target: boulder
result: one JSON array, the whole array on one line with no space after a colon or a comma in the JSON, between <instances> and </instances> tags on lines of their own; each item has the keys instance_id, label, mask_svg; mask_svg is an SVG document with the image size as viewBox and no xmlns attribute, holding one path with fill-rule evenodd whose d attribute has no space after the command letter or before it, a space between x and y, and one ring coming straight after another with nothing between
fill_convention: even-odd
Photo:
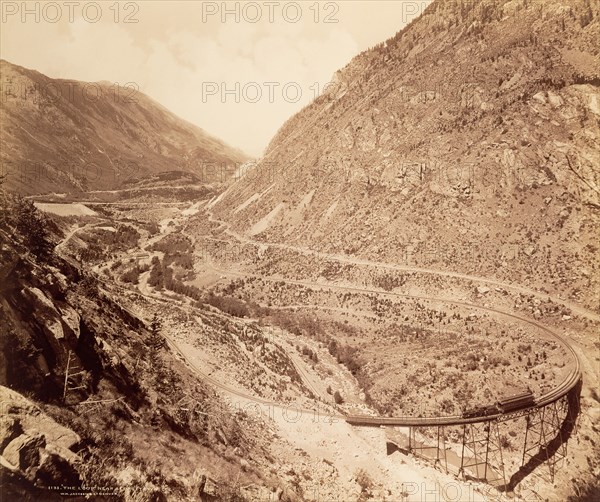
<instances>
[{"instance_id":1,"label":"boulder","mask_svg":"<svg viewBox=\"0 0 600 502\"><path fill-rule=\"evenodd\" d=\"M59 447L67 449L71 449L82 440L79 435L70 429L59 424L50 417L42 412L39 407L17 392L0 385L0 402L4 403L6 407L7 415L3 420L9 420L9 425L11 419L17 421L19 425L19 434L23 432L32 435L37 433L42 434L46 439L47 443L51 443Z\"/></svg>"},{"instance_id":2,"label":"boulder","mask_svg":"<svg viewBox=\"0 0 600 502\"><path fill-rule=\"evenodd\" d=\"M45 333L55 352L60 352L60 347L56 341L64 339L64 335L63 326L61 320L61 316L51 300L47 298L43 292L39 289L34 287L30 287L22 290L22 294L25 304L30 305L33 309L35 319L43 328Z\"/></svg>"},{"instance_id":3,"label":"boulder","mask_svg":"<svg viewBox=\"0 0 600 502\"><path fill-rule=\"evenodd\" d=\"M205 474L202 474L199 479L198 488L198 492L201 501L212 501L221 500L220 496L220 492L218 484L212 479Z\"/></svg>"},{"instance_id":4,"label":"boulder","mask_svg":"<svg viewBox=\"0 0 600 502\"><path fill-rule=\"evenodd\" d=\"M48 443L51 443L62 448L68 449L72 448L81 441L81 437L73 431L59 424L47 416L42 416L36 421L31 423L38 431L44 435ZM23 424L27 424L26 420Z\"/></svg>"},{"instance_id":5,"label":"boulder","mask_svg":"<svg viewBox=\"0 0 600 502\"><path fill-rule=\"evenodd\" d=\"M548 100L551 105L556 108L561 107L564 103L564 102L561 96L551 91L548 91Z\"/></svg>"},{"instance_id":6,"label":"boulder","mask_svg":"<svg viewBox=\"0 0 600 502\"><path fill-rule=\"evenodd\" d=\"M45 437L40 434L32 435L26 434L22 434L9 443L3 451L2 455L6 461L17 469L23 472L32 467L36 467L40 461L40 449L45 447L46 443Z\"/></svg>"},{"instance_id":7,"label":"boulder","mask_svg":"<svg viewBox=\"0 0 600 502\"><path fill-rule=\"evenodd\" d=\"M10 416L0 417L0 454L8 444L23 433L23 430L19 420Z\"/></svg>"},{"instance_id":8,"label":"boulder","mask_svg":"<svg viewBox=\"0 0 600 502\"><path fill-rule=\"evenodd\" d=\"M206 478L205 484L204 484L202 493L203 495L207 495L210 497L218 497L219 495L219 488L216 482L210 478Z\"/></svg>"},{"instance_id":9,"label":"boulder","mask_svg":"<svg viewBox=\"0 0 600 502\"><path fill-rule=\"evenodd\" d=\"M541 104L545 104L546 102L546 97L544 92L542 91L541 91L532 96L532 98L533 100Z\"/></svg>"},{"instance_id":10,"label":"boulder","mask_svg":"<svg viewBox=\"0 0 600 502\"><path fill-rule=\"evenodd\" d=\"M78 454L69 449L60 446L54 443L48 443L45 448L46 452L59 456L66 461L72 464L78 464L81 460Z\"/></svg>"},{"instance_id":11,"label":"boulder","mask_svg":"<svg viewBox=\"0 0 600 502\"><path fill-rule=\"evenodd\" d=\"M62 320L65 324L75 336L78 340L80 335L80 317L78 313L74 309L70 307L61 307Z\"/></svg>"},{"instance_id":12,"label":"boulder","mask_svg":"<svg viewBox=\"0 0 600 502\"><path fill-rule=\"evenodd\" d=\"M70 449L81 441L80 437L73 431L57 423L30 400L13 390L0 386L0 401L4 404L5 416L0 418L0 464L11 471L17 476L40 487L63 485L68 486L79 486L81 482L77 467L81 464L81 458Z\"/></svg>"},{"instance_id":13,"label":"boulder","mask_svg":"<svg viewBox=\"0 0 600 502\"><path fill-rule=\"evenodd\" d=\"M69 461L58 454L50 452L42 449L40 457L40 463L35 475L35 481L36 485L45 487L50 486L62 485L71 486L81 486L81 480L79 474L74 466Z\"/></svg>"}]
</instances>

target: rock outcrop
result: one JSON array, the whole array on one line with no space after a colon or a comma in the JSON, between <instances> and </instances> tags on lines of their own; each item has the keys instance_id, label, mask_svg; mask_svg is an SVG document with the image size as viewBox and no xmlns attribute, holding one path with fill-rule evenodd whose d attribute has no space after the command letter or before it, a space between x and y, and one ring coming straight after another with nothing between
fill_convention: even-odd
<instances>
[{"instance_id":1,"label":"rock outcrop","mask_svg":"<svg viewBox=\"0 0 600 502\"><path fill-rule=\"evenodd\" d=\"M81 459L75 451L81 440L75 432L59 424L40 410L35 404L20 394L0 385L0 401L3 407L3 414L0 418L0 464L15 475L24 479L41 488L59 485L76 486L81 482L79 472Z\"/></svg>"}]
</instances>

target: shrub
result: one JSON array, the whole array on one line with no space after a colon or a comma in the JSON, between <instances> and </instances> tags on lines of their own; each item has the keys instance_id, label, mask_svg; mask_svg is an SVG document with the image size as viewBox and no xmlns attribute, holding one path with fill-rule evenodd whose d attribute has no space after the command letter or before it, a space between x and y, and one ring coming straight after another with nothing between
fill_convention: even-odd
<instances>
[{"instance_id":1,"label":"shrub","mask_svg":"<svg viewBox=\"0 0 600 502\"><path fill-rule=\"evenodd\" d=\"M333 397L336 404L341 404L345 401L344 400L339 391L336 390Z\"/></svg>"},{"instance_id":2,"label":"shrub","mask_svg":"<svg viewBox=\"0 0 600 502\"><path fill-rule=\"evenodd\" d=\"M159 227L157 223L155 222L151 222L146 226L146 230L151 234L149 235L154 235L158 234L159 230Z\"/></svg>"},{"instance_id":3,"label":"shrub","mask_svg":"<svg viewBox=\"0 0 600 502\"><path fill-rule=\"evenodd\" d=\"M120 225L117 229L117 231L112 234L112 242L113 246L117 249L124 250L130 249L138 246L140 235L138 231L134 228L127 225Z\"/></svg>"},{"instance_id":4,"label":"shrub","mask_svg":"<svg viewBox=\"0 0 600 502\"><path fill-rule=\"evenodd\" d=\"M242 318L250 316L251 312L247 304L242 300L232 297L219 297L211 293L206 300L206 302L222 311L234 316Z\"/></svg>"},{"instance_id":5,"label":"shrub","mask_svg":"<svg viewBox=\"0 0 600 502\"><path fill-rule=\"evenodd\" d=\"M361 493L367 493L373 488L374 484L371 478L368 474L364 469L360 469L355 473L356 481L361 488Z\"/></svg>"},{"instance_id":6,"label":"shrub","mask_svg":"<svg viewBox=\"0 0 600 502\"><path fill-rule=\"evenodd\" d=\"M151 250L157 251L161 251L167 255L188 254L193 252L193 247L191 242L188 237L180 234L169 234L158 242L152 245Z\"/></svg>"},{"instance_id":7,"label":"shrub","mask_svg":"<svg viewBox=\"0 0 600 502\"><path fill-rule=\"evenodd\" d=\"M162 265L158 259L154 260L155 256L152 261L152 268L148 280L148 284L158 289L162 289L164 285L164 278L163 269Z\"/></svg>"},{"instance_id":8,"label":"shrub","mask_svg":"<svg viewBox=\"0 0 600 502\"><path fill-rule=\"evenodd\" d=\"M407 280L403 277L398 277L390 274L386 274L381 276L377 276L374 280L374 285L386 291L390 291L397 287L402 286Z\"/></svg>"},{"instance_id":9,"label":"shrub","mask_svg":"<svg viewBox=\"0 0 600 502\"><path fill-rule=\"evenodd\" d=\"M136 266L121 275L121 281L129 283L136 284L139 282L140 268Z\"/></svg>"}]
</instances>

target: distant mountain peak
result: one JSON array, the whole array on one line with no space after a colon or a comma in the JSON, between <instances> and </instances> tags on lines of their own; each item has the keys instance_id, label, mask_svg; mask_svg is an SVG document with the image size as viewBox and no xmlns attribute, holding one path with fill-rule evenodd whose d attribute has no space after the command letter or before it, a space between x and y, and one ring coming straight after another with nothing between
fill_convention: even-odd
<instances>
[{"instance_id":1,"label":"distant mountain peak","mask_svg":"<svg viewBox=\"0 0 600 502\"><path fill-rule=\"evenodd\" d=\"M178 117L132 86L118 86L107 81L90 83L50 78L38 72L2 60L0 64L2 79L2 148L0 159L3 174L7 175L6 188L25 194L118 188L126 181L165 171L180 170L202 175L208 165L240 165L248 159L246 155L211 136L200 128Z\"/></svg>"}]
</instances>

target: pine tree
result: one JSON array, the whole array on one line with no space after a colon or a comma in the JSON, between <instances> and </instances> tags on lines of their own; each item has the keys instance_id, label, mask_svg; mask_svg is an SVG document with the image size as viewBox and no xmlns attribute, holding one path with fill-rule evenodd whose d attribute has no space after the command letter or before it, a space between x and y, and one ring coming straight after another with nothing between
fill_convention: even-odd
<instances>
[{"instance_id":1,"label":"pine tree","mask_svg":"<svg viewBox=\"0 0 600 502\"><path fill-rule=\"evenodd\" d=\"M161 333L162 328L162 324L158 317L159 316L155 313L151 321L150 325L150 329L149 346L153 354L157 353L160 349L164 347L165 341Z\"/></svg>"},{"instance_id":2,"label":"pine tree","mask_svg":"<svg viewBox=\"0 0 600 502\"><path fill-rule=\"evenodd\" d=\"M50 252L52 247L48 237L48 231L46 227L46 222L35 207L30 201L21 198L17 200L16 209L16 229L23 235L26 244L32 252L39 257L47 256Z\"/></svg>"}]
</instances>

